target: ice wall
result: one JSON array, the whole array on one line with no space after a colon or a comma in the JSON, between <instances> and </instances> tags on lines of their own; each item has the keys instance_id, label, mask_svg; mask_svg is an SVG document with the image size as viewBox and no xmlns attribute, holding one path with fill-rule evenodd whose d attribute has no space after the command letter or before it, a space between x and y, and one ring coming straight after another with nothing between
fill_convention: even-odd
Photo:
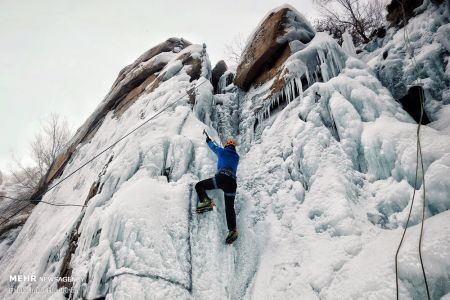
<instances>
[{"instance_id":1,"label":"ice wall","mask_svg":"<svg viewBox=\"0 0 450 300\"><path fill-rule=\"evenodd\" d=\"M230 253L221 253L226 232L225 215L216 213L200 218L191 213L197 200L192 184L214 174L216 161L204 142L203 129L207 129L212 138L218 140L217 132L206 124L211 124L213 96L209 80L210 68L209 60L203 46L193 45L172 56L160 74L164 77L151 92L144 93L127 109L121 114L108 113L90 141L78 146L62 175L62 179L91 157L150 117L165 109L161 114L87 166L53 190L45 194L43 200L50 202L87 204L85 208L75 207L57 207L38 204L14 243L1 261L2 276L0 284L0 292L3 299L29 299L30 293L10 293L9 288L23 289L34 288L52 289L53 293L33 294L31 298L60 298L63 293L55 291L58 286L55 282L30 282L10 283L9 274L28 274L46 278L71 275L76 281L65 286L72 289L69 297L93 299L101 297L168 298L210 297L225 294L230 282L217 269L218 264L198 261L209 252L219 261L230 260ZM185 53L201 59L200 78L192 81L192 65L179 63ZM221 195L216 194L220 211L224 210Z\"/></svg>"},{"instance_id":2,"label":"ice wall","mask_svg":"<svg viewBox=\"0 0 450 300\"><path fill-rule=\"evenodd\" d=\"M308 299L389 299L395 297L394 255L404 226L411 201L414 180L416 143L415 138L416 124L375 77L367 65L355 58L348 58L340 74L325 83L315 83L271 119L259 137L248 138L254 130L251 122L241 121L241 147L249 149L242 163L240 196L244 207L244 222L238 225L257 235L261 245L260 264L251 289L253 298L294 298L299 295ZM450 292L448 281L450 244L445 237L450 234L450 228L447 223L450 194L450 180L441 176L448 168L450 141L440 132L425 126L421 131L427 188L433 192L427 196L424 245L422 249L430 287L435 300ZM407 299L426 298L417 251L422 189L419 184L412 216L412 228L399 258L400 272L400 297ZM251 98L245 98L248 103L243 103L243 116L252 112Z\"/></svg>"},{"instance_id":3,"label":"ice wall","mask_svg":"<svg viewBox=\"0 0 450 300\"><path fill-rule=\"evenodd\" d=\"M410 19L405 27L399 29L395 27L388 28L385 38L376 38L366 46L360 56L374 71L376 75L397 100L407 94L408 89L412 86L419 84L423 86L426 98L425 105L426 112L431 121L441 120L441 110L450 104L450 69L449 65L450 47L450 7L448 1L425 1L415 17Z\"/></svg>"}]
</instances>

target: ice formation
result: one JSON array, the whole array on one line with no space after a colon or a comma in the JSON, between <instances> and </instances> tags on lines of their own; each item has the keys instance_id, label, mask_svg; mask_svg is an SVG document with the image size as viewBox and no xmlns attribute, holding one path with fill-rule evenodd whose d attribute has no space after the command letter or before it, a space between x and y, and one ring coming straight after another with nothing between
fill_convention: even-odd
<instances>
[{"instance_id":1,"label":"ice formation","mask_svg":"<svg viewBox=\"0 0 450 300\"><path fill-rule=\"evenodd\" d=\"M342 48L347 55L349 56L356 57L356 52L352 39L351 35L346 31L345 31L342 36L343 39Z\"/></svg>"},{"instance_id":2,"label":"ice formation","mask_svg":"<svg viewBox=\"0 0 450 300\"><path fill-rule=\"evenodd\" d=\"M368 64L348 54L326 34L319 33L304 47L290 43L292 53L282 66L283 86L274 94L271 89L274 79L260 85L254 85L246 93L231 83L232 71L225 72L219 80L219 93L215 94L210 83L211 67L204 45L186 45L171 53L156 56L165 64L158 73L158 86L140 94L121 115L110 110L89 140L78 145L60 178L70 173L89 158L147 118L173 103L167 110L56 188L45 194L42 199L50 202L86 204L88 207L55 207L39 203L12 245L0 244L3 250L9 246L1 261L0 297L6 299L43 299L42 293L10 293L10 288L50 288L44 297L50 299L64 298L54 282L10 282L9 274L28 274L44 277L73 276L71 297L90 299L267 299L395 299L394 256L410 206L415 176L416 144L415 136L417 125L395 100L391 92L375 77L379 57L372 54ZM425 231L422 252L433 300L450 298L450 175L450 141L448 137L447 106L443 106L433 126L423 126L421 135L427 193ZM229 137L238 138L240 158L236 204L239 239L230 247L223 245L226 229L222 192L210 192L218 205L217 209L205 215L197 215L192 212L197 200L193 186L199 180L215 174L215 157L205 144L202 133L204 128L217 143ZM422 204L423 185L419 179L409 232L399 259L400 299L422 299L426 298L417 250ZM188 65L179 61L186 52L200 63Z\"/></svg>"},{"instance_id":3,"label":"ice formation","mask_svg":"<svg viewBox=\"0 0 450 300\"><path fill-rule=\"evenodd\" d=\"M316 82L325 82L339 74L344 66L347 56L333 39L327 33L317 33L312 40L307 46L291 55L286 62L284 69L281 73L285 73L284 78L285 83L281 91L274 93L268 90L272 83L270 82L264 86L250 90L246 97L252 99L252 105L258 109L255 110L256 116L255 124L258 125L271 116L271 112L279 108L288 104L298 97L302 97L304 90ZM265 93L270 96L260 96Z\"/></svg>"},{"instance_id":4,"label":"ice formation","mask_svg":"<svg viewBox=\"0 0 450 300\"><path fill-rule=\"evenodd\" d=\"M450 104L450 63L449 59L450 47L450 13L448 1L443 1L440 5L433 3L436 1L423 1L422 7L415 10L421 13L410 20L406 26L398 30L395 27L388 29L384 38L376 38L365 47L361 57L372 68L379 79L390 91L396 100L407 94L408 89L417 84L422 84L426 95L425 110L432 121L438 121L441 109Z\"/></svg>"}]
</instances>

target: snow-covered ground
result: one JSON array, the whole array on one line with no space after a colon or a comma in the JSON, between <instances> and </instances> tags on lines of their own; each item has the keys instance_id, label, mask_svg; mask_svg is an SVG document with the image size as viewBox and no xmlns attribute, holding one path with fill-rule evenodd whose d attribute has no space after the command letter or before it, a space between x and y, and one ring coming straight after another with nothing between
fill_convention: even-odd
<instances>
[{"instance_id":1,"label":"snow-covered ground","mask_svg":"<svg viewBox=\"0 0 450 300\"><path fill-rule=\"evenodd\" d=\"M185 50L202 59L201 78L190 82L189 66L180 65L175 56L166 56L165 78L152 93L144 93L121 116L110 112L90 140L79 145L60 178L69 174L88 159L168 105L177 103L44 196L43 200L51 202L86 204L86 207L55 207L41 203L36 206L17 238L0 260L0 297L6 299L63 299L63 293L56 290L57 283L38 280L66 275L73 277L72 297L91 299L268 299L395 299L394 255L407 218L415 179L417 125L375 76L370 64L346 55L330 38L319 33L311 43L312 48L299 49L285 63L294 81L307 72L308 51L319 51L325 82L317 82L303 92L297 84L285 87L285 103L275 105L276 99L266 106L267 84L252 89L246 93L232 86L224 89L225 94L213 95L210 80L210 63L201 45L188 46ZM432 298L450 297L450 146L448 122L439 119L439 127L422 126L421 132L426 188L426 217L422 252ZM238 186L236 205L239 239L231 246L225 245L226 225L222 192L210 192L219 206L213 211L199 216L193 212L197 200L193 184L215 174L215 156L208 148L202 134L204 128L218 142L233 135L238 138L241 163L238 169ZM418 254L423 186L420 177L410 225L399 259L400 299L422 299L426 297ZM11 282L10 275L35 275L39 282ZM185 92L196 86L195 105ZM93 186L98 186L97 193L88 197ZM263 116L254 111L263 104ZM50 290L28 292L31 287Z\"/></svg>"}]
</instances>

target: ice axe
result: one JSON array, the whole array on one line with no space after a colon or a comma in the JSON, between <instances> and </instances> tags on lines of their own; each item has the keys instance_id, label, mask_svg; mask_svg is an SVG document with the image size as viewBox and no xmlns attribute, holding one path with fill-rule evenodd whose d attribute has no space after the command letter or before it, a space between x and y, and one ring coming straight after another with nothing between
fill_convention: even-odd
<instances>
[{"instance_id":1,"label":"ice axe","mask_svg":"<svg viewBox=\"0 0 450 300\"><path fill-rule=\"evenodd\" d=\"M203 135L204 133L209 140L210 138L208 134L204 128L203 130Z\"/></svg>"},{"instance_id":2,"label":"ice axe","mask_svg":"<svg viewBox=\"0 0 450 300\"><path fill-rule=\"evenodd\" d=\"M210 139L217 147L217 143L212 139L210 137L204 128L203 133L204 134L205 134L208 139Z\"/></svg>"}]
</instances>

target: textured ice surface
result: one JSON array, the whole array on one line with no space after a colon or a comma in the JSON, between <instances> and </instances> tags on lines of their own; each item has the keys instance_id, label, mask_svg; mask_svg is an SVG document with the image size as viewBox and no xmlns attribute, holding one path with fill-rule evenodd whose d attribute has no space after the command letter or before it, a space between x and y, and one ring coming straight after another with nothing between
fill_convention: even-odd
<instances>
[{"instance_id":1,"label":"textured ice surface","mask_svg":"<svg viewBox=\"0 0 450 300\"><path fill-rule=\"evenodd\" d=\"M398 30L394 27L387 30L386 38L373 40L360 55L373 69L379 79L390 91L396 100L405 95L410 87L419 83L423 85L426 97L425 109L432 122L439 119L439 112L443 106L450 103L450 64L449 60L450 48L450 7L448 1L444 1L439 5L432 3L435 1L423 1L425 10L415 17L409 20L406 27Z\"/></svg>"},{"instance_id":2,"label":"textured ice surface","mask_svg":"<svg viewBox=\"0 0 450 300\"><path fill-rule=\"evenodd\" d=\"M77 244L69 263L74 279L74 298L139 299L395 299L394 255L409 211L415 176L416 142L416 125L364 62L346 55L338 45L323 34L318 34L309 47L298 49L284 65L291 76L283 90L284 102L267 98L270 82L245 93L228 84L220 95L213 95L209 81L210 65L203 45L194 45L190 48L202 61L201 77L192 83L185 67L167 56L167 78L153 92L143 95L120 116L109 113L91 140L79 146L61 176L67 175L96 153L168 104L180 101L55 189L46 194L42 200L84 204L93 183L100 182L100 192L89 200L85 209L77 207L56 207L38 204L16 239L1 259L0 297L7 299L43 299L42 294L9 294L9 274L58 276L76 229ZM433 299L447 298L450 293L450 213L450 140L448 136L448 123L440 119L421 129L427 198L423 251L424 262ZM222 192L209 192L217 203L217 210L199 216L192 212L197 200L193 186L197 181L215 174L215 156L204 143L203 128L218 142L232 136L237 137L241 163L239 167L236 206L239 239L231 246L224 245L226 225ZM419 179L409 230L400 257L400 299L424 299L425 295L417 251L422 203L423 184ZM36 284L21 282L14 287L55 287L56 283L42 282ZM317 68L309 68L307 61L312 58L319 62L323 80L317 80ZM309 77L310 88L302 90L302 76ZM46 294L45 298L62 299L62 294ZM257 112L262 106L265 115L258 120ZM196 96L194 105L185 90ZM448 116L447 110L441 109L442 116Z\"/></svg>"},{"instance_id":3,"label":"textured ice surface","mask_svg":"<svg viewBox=\"0 0 450 300\"><path fill-rule=\"evenodd\" d=\"M356 52L352 39L351 35L346 31L347 32L344 32L342 36L343 40L342 47L345 53L349 56L357 57L356 56Z\"/></svg>"},{"instance_id":4,"label":"textured ice surface","mask_svg":"<svg viewBox=\"0 0 450 300\"><path fill-rule=\"evenodd\" d=\"M341 73L325 83L316 83L272 118L260 135L254 135L251 122L241 122L241 144L251 143L240 168L242 187L239 192L246 208L244 218L250 218L251 231L263 227L266 232L260 238L263 245L259 268L252 289L255 298L287 298L301 295L308 299L357 299L364 298L389 299L395 297L394 256L410 204L415 167L415 134L417 126L361 61L350 57ZM427 218L423 251L430 287L436 299L449 292L448 278L449 274L448 261L450 227L441 223L448 218L450 184L447 179L450 141L445 134L428 127L422 127L422 134L425 174L428 190L426 213ZM400 255L400 293L403 298L425 298L420 268L418 264L417 241L418 226L413 226ZM411 224L418 224L420 220L422 190L419 183ZM252 106L244 103L243 107L251 111Z\"/></svg>"}]
</instances>

